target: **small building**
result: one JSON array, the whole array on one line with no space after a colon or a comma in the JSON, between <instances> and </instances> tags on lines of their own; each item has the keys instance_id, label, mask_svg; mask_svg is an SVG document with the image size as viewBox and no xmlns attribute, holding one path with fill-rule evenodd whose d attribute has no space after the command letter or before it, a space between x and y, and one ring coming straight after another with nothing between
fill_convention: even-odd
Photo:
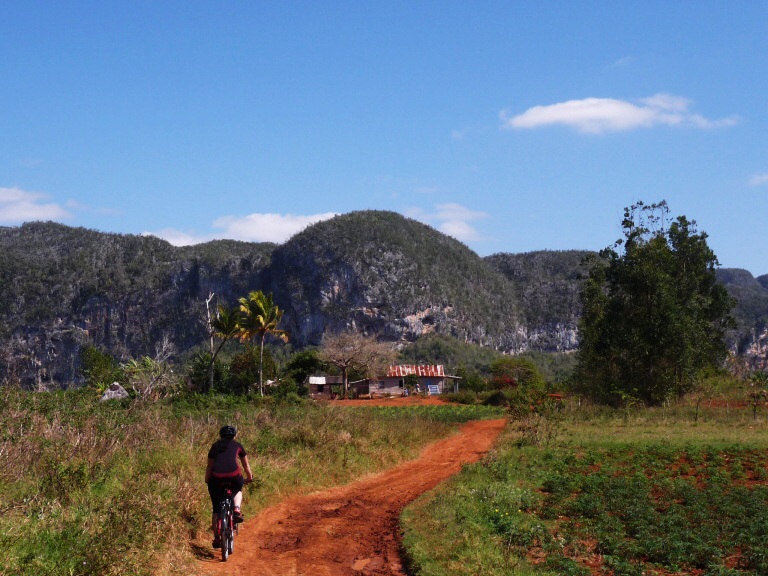
<instances>
[{"instance_id":1,"label":"small building","mask_svg":"<svg viewBox=\"0 0 768 576\"><path fill-rule=\"evenodd\" d=\"M343 392L343 380L342 376L309 376L307 385L309 397L314 398L321 398L330 399L336 396L340 396Z\"/></svg>"},{"instance_id":2,"label":"small building","mask_svg":"<svg viewBox=\"0 0 768 576\"><path fill-rule=\"evenodd\" d=\"M458 392L460 377L445 374L443 365L395 365L389 367L385 377L377 379L367 379L351 383L357 395L386 396L400 396L404 394L406 377L413 374L416 378L418 383L417 393L440 394Z\"/></svg>"}]
</instances>

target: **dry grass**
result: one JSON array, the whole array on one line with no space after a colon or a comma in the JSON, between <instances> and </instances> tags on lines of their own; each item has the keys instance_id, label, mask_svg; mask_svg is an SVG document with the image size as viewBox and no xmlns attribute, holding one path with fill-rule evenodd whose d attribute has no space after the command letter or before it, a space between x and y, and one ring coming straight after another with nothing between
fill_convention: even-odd
<instances>
[{"instance_id":1,"label":"dry grass","mask_svg":"<svg viewBox=\"0 0 768 576\"><path fill-rule=\"evenodd\" d=\"M308 404L278 407L269 402L221 398L194 398L154 403L125 401L103 405L87 390L63 393L28 393L0 387L0 509L0 545L4 552L0 574L93 574L106 575L195 573L195 557L209 549L210 502L202 479L207 452L221 425L230 422L239 428L238 438L248 450L257 482L249 486L244 504L246 514L252 515L281 496L326 487L393 464L416 453L423 444L450 432L451 426L421 419L415 413L397 415ZM414 432L405 437L400 433L407 425Z\"/></svg>"}]
</instances>

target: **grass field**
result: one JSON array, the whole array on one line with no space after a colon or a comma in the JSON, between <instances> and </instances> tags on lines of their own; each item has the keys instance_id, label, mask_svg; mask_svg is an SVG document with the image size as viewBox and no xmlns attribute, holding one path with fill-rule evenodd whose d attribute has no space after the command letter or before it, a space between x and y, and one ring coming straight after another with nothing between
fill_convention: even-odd
<instances>
[{"instance_id":1,"label":"grass field","mask_svg":"<svg viewBox=\"0 0 768 576\"><path fill-rule=\"evenodd\" d=\"M207 452L224 422L237 425L239 439L249 451L256 482L248 486L243 508L247 516L287 495L322 488L386 468L416 455L423 445L453 432L455 423L500 413L486 407L430 407L426 410L350 409L307 403L280 405L257 398L190 396L154 403L130 401L100 403L92 390L34 394L6 388L0 390L0 553L0 573L11 575L90 575L193 574L197 570L195 559L210 552L210 505L203 477Z\"/></svg>"},{"instance_id":2,"label":"grass field","mask_svg":"<svg viewBox=\"0 0 768 576\"><path fill-rule=\"evenodd\" d=\"M636 575L646 574L705 575L768 574L768 425L764 412L755 419L751 410L704 406L697 422L689 404L676 407L622 411L570 406L547 421L519 422L509 428L497 450L485 462L465 468L462 474L414 503L402 517L406 551L414 575L589 574ZM549 426L547 436L531 434L531 426ZM550 442L533 445L529 439L547 437Z\"/></svg>"},{"instance_id":3,"label":"grass field","mask_svg":"<svg viewBox=\"0 0 768 576\"><path fill-rule=\"evenodd\" d=\"M339 484L414 456L423 445L451 433L458 421L499 416L499 409L480 406L347 407L306 403L281 405L257 398L186 396L155 403L128 401L101 404L91 391L32 393L0 388L0 573L12 575L195 574L198 557L210 554L209 502L202 478L207 450L224 422L237 425L241 442L249 449L257 481L246 489L245 512L248 517L282 497ZM483 463L466 467L459 476L414 503L403 516L404 544L413 575L589 574L768 575L768 414L748 408L703 405L697 419L690 404L656 409L614 410L573 404L542 415L533 413L510 424L499 445Z\"/></svg>"}]
</instances>

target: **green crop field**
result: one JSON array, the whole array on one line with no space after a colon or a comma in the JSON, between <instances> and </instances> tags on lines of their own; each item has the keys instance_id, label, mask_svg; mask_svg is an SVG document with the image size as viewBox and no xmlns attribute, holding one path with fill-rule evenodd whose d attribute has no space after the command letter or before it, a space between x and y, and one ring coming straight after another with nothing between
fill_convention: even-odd
<instances>
[{"instance_id":1,"label":"green crop field","mask_svg":"<svg viewBox=\"0 0 768 576\"><path fill-rule=\"evenodd\" d=\"M483 462L466 468L461 474L410 506L402 518L410 570L415 575L587 574L640 575L644 574L707 575L768 574L768 424L763 413L754 418L751 409L705 408L696 422L688 405L664 409L640 409L632 412L573 407L551 417L549 443L531 444L530 426L544 426L544 422L519 422L510 426L498 448Z\"/></svg>"}]
</instances>

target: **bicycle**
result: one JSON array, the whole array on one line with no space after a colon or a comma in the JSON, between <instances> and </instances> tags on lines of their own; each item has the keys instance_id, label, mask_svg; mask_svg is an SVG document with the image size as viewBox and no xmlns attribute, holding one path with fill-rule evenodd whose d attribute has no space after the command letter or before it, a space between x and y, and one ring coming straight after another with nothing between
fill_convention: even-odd
<instances>
[{"instance_id":1,"label":"bicycle","mask_svg":"<svg viewBox=\"0 0 768 576\"><path fill-rule=\"evenodd\" d=\"M239 523L234 520L234 507L233 494L231 486L225 484L224 489L224 497L221 502L219 510L215 535L221 544L221 556L222 562L226 562L229 555L234 552L234 538L238 531ZM244 484L251 483L247 479Z\"/></svg>"},{"instance_id":2,"label":"bicycle","mask_svg":"<svg viewBox=\"0 0 768 576\"><path fill-rule=\"evenodd\" d=\"M226 487L224 493L224 497L221 502L219 510L216 531L216 538L221 544L221 556L222 562L226 562L229 555L234 552L234 538L238 530L238 526L234 519L234 511L233 494L230 487Z\"/></svg>"}]
</instances>

